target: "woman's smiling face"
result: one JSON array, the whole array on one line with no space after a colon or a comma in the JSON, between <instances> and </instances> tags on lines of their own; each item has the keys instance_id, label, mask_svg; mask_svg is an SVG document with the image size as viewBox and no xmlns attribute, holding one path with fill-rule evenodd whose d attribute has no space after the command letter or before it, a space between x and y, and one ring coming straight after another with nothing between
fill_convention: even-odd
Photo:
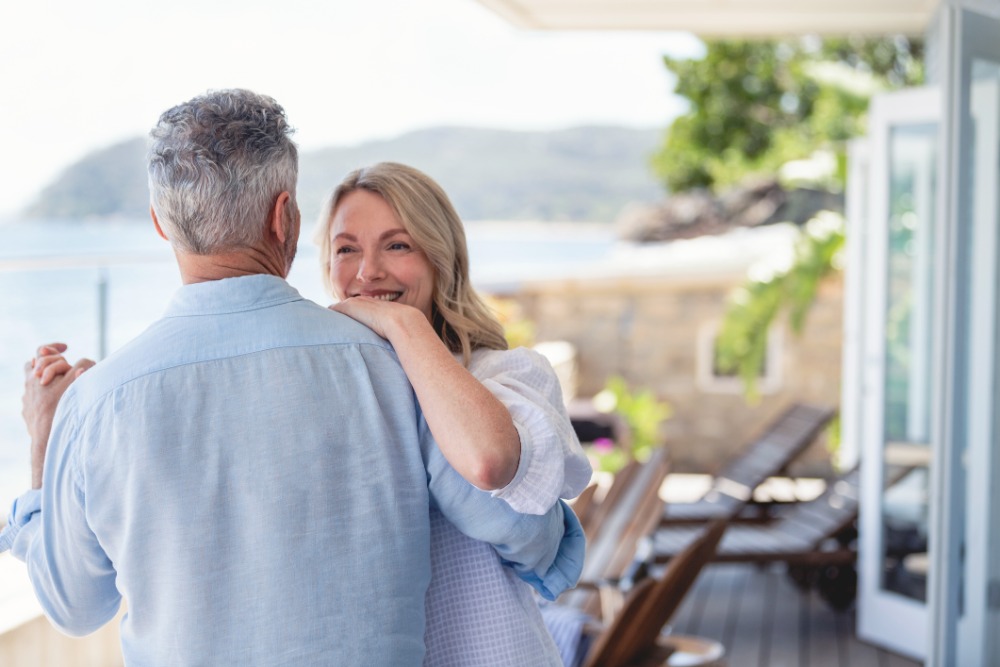
<instances>
[{"instance_id":1,"label":"woman's smiling face","mask_svg":"<svg viewBox=\"0 0 1000 667\"><path fill-rule=\"evenodd\" d=\"M377 194L364 190L355 190L342 198L333 215L330 234L331 251L330 276L337 297L341 300L356 296L364 296L406 304L415 307L431 320L434 286L434 270L426 255L415 243L384 199Z\"/></svg>"}]
</instances>

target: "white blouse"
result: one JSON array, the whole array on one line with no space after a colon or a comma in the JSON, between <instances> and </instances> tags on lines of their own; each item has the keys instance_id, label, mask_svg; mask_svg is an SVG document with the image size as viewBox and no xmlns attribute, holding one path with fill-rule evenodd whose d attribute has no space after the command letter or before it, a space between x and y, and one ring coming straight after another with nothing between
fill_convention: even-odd
<instances>
[{"instance_id":1,"label":"white blouse","mask_svg":"<svg viewBox=\"0 0 1000 667\"><path fill-rule=\"evenodd\" d=\"M559 653L543 623L531 587L519 579L510 568L505 567L491 546L464 536L437 512L431 511L431 582L426 598L425 667L563 667ZM592 470L569 421L556 374L545 357L525 347L507 351L478 350L473 353L469 370L508 408L521 440L521 457L515 477L505 488L492 492L520 513L542 514L560 498L573 498L590 482Z\"/></svg>"}]
</instances>

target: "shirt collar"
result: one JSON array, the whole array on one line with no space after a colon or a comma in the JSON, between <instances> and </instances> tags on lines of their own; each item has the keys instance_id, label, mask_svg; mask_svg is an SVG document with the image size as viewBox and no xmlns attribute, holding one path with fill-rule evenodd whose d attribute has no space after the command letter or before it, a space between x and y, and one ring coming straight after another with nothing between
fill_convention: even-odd
<instances>
[{"instance_id":1,"label":"shirt collar","mask_svg":"<svg viewBox=\"0 0 1000 667\"><path fill-rule=\"evenodd\" d=\"M272 275L258 274L197 283L182 286L174 295L165 313L165 317L219 314L248 311L303 299L301 295L283 279Z\"/></svg>"}]
</instances>

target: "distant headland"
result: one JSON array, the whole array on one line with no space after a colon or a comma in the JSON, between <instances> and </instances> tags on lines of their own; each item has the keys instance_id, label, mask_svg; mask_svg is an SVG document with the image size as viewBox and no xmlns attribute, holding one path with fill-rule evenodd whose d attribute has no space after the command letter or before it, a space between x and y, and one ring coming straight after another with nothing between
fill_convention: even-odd
<instances>
[{"instance_id":1,"label":"distant headland","mask_svg":"<svg viewBox=\"0 0 1000 667\"><path fill-rule=\"evenodd\" d=\"M371 141L354 146L319 149L301 153L298 197L304 220L311 221L317 216L324 198L347 172L360 166L390 159L423 169L442 184L464 220L613 221L627 203L658 201L665 194L648 167L649 156L661 140L661 130L600 126L545 132L524 132L455 127L445 127L414 131L389 140ZM90 153L65 169L20 216L29 219L92 219L96 218L147 219L149 206L145 169L146 139L136 137Z\"/></svg>"}]
</instances>

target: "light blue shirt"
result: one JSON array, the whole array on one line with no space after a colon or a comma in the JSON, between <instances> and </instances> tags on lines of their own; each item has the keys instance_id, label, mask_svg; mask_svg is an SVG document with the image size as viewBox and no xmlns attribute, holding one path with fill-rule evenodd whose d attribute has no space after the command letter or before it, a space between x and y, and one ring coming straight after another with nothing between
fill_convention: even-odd
<instances>
[{"instance_id":1,"label":"light blue shirt","mask_svg":"<svg viewBox=\"0 0 1000 667\"><path fill-rule=\"evenodd\" d=\"M306 300L279 278L262 275L189 285L179 289L163 319L75 382L60 401L49 443L42 488L17 499L0 546L26 562L38 599L52 622L69 634L88 634L114 617L124 596L129 610L122 623L123 651L127 665L420 665L423 659L424 599L429 579L429 508L436 507L464 534L491 543L520 576L551 598L577 581L584 543L576 519L561 503L542 516L516 514L505 502L467 484L445 461L430 436L413 393L391 347L364 326Z\"/></svg>"}]
</instances>

